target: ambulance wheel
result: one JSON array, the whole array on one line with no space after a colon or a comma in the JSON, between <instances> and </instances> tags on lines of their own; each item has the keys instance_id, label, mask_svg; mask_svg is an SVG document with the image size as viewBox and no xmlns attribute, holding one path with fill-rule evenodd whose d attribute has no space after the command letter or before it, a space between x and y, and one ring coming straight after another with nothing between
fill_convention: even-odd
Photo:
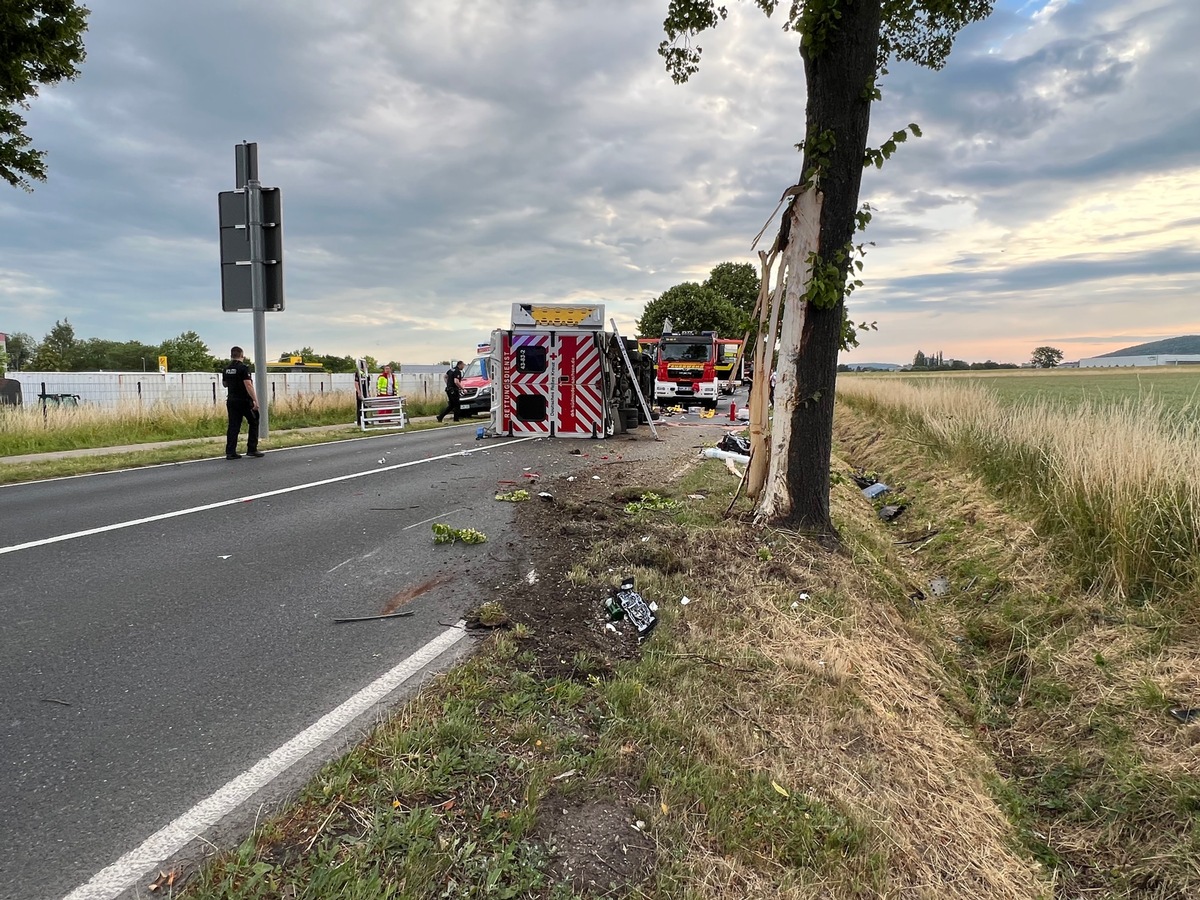
<instances>
[{"instance_id":1,"label":"ambulance wheel","mask_svg":"<svg viewBox=\"0 0 1200 900\"><path fill-rule=\"evenodd\" d=\"M640 409L637 407L624 407L622 411L625 431L638 427L640 423Z\"/></svg>"}]
</instances>

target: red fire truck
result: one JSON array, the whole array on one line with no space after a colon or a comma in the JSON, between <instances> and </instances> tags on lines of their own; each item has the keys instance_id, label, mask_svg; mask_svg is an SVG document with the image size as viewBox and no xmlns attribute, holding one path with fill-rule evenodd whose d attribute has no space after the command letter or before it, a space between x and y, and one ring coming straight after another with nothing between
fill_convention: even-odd
<instances>
[{"instance_id":1,"label":"red fire truck","mask_svg":"<svg viewBox=\"0 0 1200 900\"><path fill-rule=\"evenodd\" d=\"M719 381L716 369L718 362L718 339L715 331L664 333L658 340L639 338L639 345L646 346L654 345L656 368L654 395L656 401L665 405L698 405L715 409L718 399Z\"/></svg>"}]
</instances>

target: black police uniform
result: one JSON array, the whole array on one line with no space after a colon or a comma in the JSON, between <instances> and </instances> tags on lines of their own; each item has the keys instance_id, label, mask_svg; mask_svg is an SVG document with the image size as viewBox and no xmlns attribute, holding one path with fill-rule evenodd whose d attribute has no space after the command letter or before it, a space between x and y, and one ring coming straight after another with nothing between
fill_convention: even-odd
<instances>
[{"instance_id":1,"label":"black police uniform","mask_svg":"<svg viewBox=\"0 0 1200 900\"><path fill-rule=\"evenodd\" d=\"M253 403L244 383L252 377L248 368L242 360L231 360L229 365L223 370L223 382L228 391L227 398L228 427L226 438L226 458L237 458L236 450L242 419L246 420L248 427L247 454L256 454L259 436L259 411L253 408Z\"/></svg>"},{"instance_id":2,"label":"black police uniform","mask_svg":"<svg viewBox=\"0 0 1200 900\"><path fill-rule=\"evenodd\" d=\"M461 371L457 366L453 366L445 373L445 391L447 395L447 406L436 418L440 422L448 415L453 414L453 421L460 421L460 387Z\"/></svg>"}]
</instances>

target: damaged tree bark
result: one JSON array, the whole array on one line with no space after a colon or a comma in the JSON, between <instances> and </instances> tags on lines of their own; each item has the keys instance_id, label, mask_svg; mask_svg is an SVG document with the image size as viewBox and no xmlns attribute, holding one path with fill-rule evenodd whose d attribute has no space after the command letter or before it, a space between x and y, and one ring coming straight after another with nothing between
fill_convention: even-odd
<instances>
[{"instance_id":1,"label":"damaged tree bark","mask_svg":"<svg viewBox=\"0 0 1200 900\"><path fill-rule=\"evenodd\" d=\"M811 399L800 396L798 375L804 328L809 304L805 301L812 275L811 260L820 252L819 237L822 194L811 186L795 197L786 214L791 217L788 238L779 272L775 297L784 296L783 314L780 328L774 414L770 437L769 469L755 515L759 524L784 520L790 517L794 506L791 486L802 483L799 473L792 471L793 456L788 449L808 437L797 431L796 408Z\"/></svg>"}]
</instances>

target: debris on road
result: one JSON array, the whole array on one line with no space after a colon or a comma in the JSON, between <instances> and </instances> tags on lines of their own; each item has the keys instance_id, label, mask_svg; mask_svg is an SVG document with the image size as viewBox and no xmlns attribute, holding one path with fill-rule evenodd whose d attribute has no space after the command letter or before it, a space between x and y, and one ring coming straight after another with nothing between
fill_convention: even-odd
<instances>
[{"instance_id":1,"label":"debris on road","mask_svg":"<svg viewBox=\"0 0 1200 900\"><path fill-rule=\"evenodd\" d=\"M528 490L523 489L519 489L495 494L494 499L498 501L517 502L529 500L531 496Z\"/></svg>"},{"instance_id":2,"label":"debris on road","mask_svg":"<svg viewBox=\"0 0 1200 900\"><path fill-rule=\"evenodd\" d=\"M414 615L415 611L410 610L385 614L356 617L346 617L334 618L333 622L337 624L355 622L370 621L402 617L408 617Z\"/></svg>"},{"instance_id":3,"label":"debris on road","mask_svg":"<svg viewBox=\"0 0 1200 900\"><path fill-rule=\"evenodd\" d=\"M458 529L443 523L433 523L432 528L434 544L443 544L459 542L470 544L477 544L486 542L487 538L485 534L473 528L466 528Z\"/></svg>"},{"instance_id":4,"label":"debris on road","mask_svg":"<svg viewBox=\"0 0 1200 900\"><path fill-rule=\"evenodd\" d=\"M886 522L892 522L901 515L907 507L905 504L899 504L895 505L886 505L880 508L878 512L879 518Z\"/></svg>"}]
</instances>

